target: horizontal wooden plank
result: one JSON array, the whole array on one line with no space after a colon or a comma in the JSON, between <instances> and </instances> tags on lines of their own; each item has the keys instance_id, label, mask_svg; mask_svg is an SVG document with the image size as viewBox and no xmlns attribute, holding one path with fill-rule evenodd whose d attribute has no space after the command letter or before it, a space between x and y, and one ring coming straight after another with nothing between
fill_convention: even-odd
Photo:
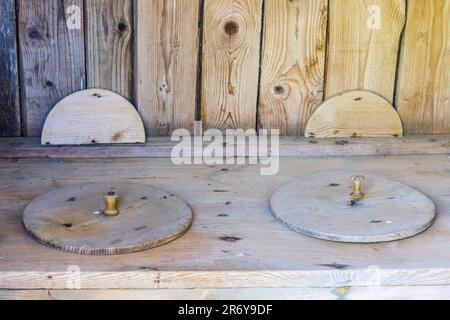
<instances>
[{"instance_id":1,"label":"horizontal wooden plank","mask_svg":"<svg viewBox=\"0 0 450 320\"><path fill-rule=\"evenodd\" d=\"M280 157L342 156L384 156L430 154L450 154L450 136L435 136L431 137L421 136L410 136L402 138L378 138L370 139L366 138L344 139L307 139L299 137L280 137ZM69 159L88 158L169 158L176 143L171 142L169 138L161 137L150 137L146 145L103 145L81 146L41 146L40 140L32 138L0 138L0 159L37 158Z\"/></svg>"},{"instance_id":2,"label":"horizontal wooden plank","mask_svg":"<svg viewBox=\"0 0 450 320\"><path fill-rule=\"evenodd\" d=\"M280 289L262 288L228 289L201 289L137 290L0 290L0 300L116 300L230 300L293 300L367 300L445 300L450 299L450 286L409 286L397 287L366 287L316 288L284 288Z\"/></svg>"},{"instance_id":3,"label":"horizontal wooden plank","mask_svg":"<svg viewBox=\"0 0 450 320\"><path fill-rule=\"evenodd\" d=\"M246 271L198 271L186 272L182 271L166 272L88 272L82 273L80 278L74 279L70 273L40 272L0 272L0 289L29 290L41 289L50 290L62 290L67 289L69 285L80 282L82 290L116 290L120 289L143 290L170 290L194 288L199 289L244 289L256 286L267 289L282 288L286 289L299 288L367 287L372 280L373 274L369 269L346 271L335 270L327 271L308 270L300 271L287 271L273 270L252 272ZM403 286L450 285L450 269L428 270L429 269L401 270L382 270L382 286Z\"/></svg>"},{"instance_id":4,"label":"horizontal wooden plank","mask_svg":"<svg viewBox=\"0 0 450 320\"><path fill-rule=\"evenodd\" d=\"M448 245L450 241L450 196L448 192L450 165L448 155L395 157L287 158L280 159L280 170L277 175L269 177L260 176L260 166L174 166L169 159L124 159L54 160L48 159L0 160L0 175L3 179L0 187L0 289L66 289L79 282L81 289L176 289L196 288L200 289L223 288L321 288L346 287L450 285L450 262L448 258ZM26 234L20 221L25 206L38 195L62 187L79 184L118 181L150 185L174 194L186 201L194 211L194 222L191 229L181 238L162 247L130 255L107 257L84 257L63 253L38 244ZM392 243L366 245L334 243L301 236L276 222L270 213L268 200L278 187L294 178L326 171L333 172L344 169L399 181L422 192L431 198L438 208L439 216L434 226L426 232L414 238ZM79 276L70 272L69 266L78 266Z\"/></svg>"},{"instance_id":5,"label":"horizontal wooden plank","mask_svg":"<svg viewBox=\"0 0 450 320\"><path fill-rule=\"evenodd\" d=\"M366 270L338 271L319 271L315 270L295 271L277 271L241 272L223 271L163 272L108 272L84 273L75 281L80 281L82 290L176 290L193 288L198 289L248 289L257 285L261 288L266 289L282 288L286 289L313 288L340 288L344 287L361 288L368 288L367 283L371 281L373 274ZM0 290L34 290L38 289L53 290L62 290L67 289L69 284L73 284L74 278L67 274L31 272L1 272L0 277ZM444 286L450 286L450 269L432 270L425 269L415 270L383 270L383 286L425 286L429 285Z\"/></svg>"}]
</instances>

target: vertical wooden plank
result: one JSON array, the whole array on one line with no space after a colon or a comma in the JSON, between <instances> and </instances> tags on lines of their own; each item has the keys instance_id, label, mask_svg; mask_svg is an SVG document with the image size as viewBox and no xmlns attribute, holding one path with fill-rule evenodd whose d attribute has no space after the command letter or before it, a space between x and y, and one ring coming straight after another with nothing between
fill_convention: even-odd
<instances>
[{"instance_id":1,"label":"vertical wooden plank","mask_svg":"<svg viewBox=\"0 0 450 320\"><path fill-rule=\"evenodd\" d=\"M58 100L67 95L85 88L85 70L83 26L79 29L69 30L66 21L66 11L69 6L77 5L82 13L83 0L18 0L19 8L20 61L21 65L22 105L26 136L40 136L46 116Z\"/></svg>"},{"instance_id":2,"label":"vertical wooden plank","mask_svg":"<svg viewBox=\"0 0 450 320\"><path fill-rule=\"evenodd\" d=\"M282 134L297 135L302 135L308 119L321 103L323 101L327 22L327 0L266 0L263 56L260 97L260 127L264 129L280 129Z\"/></svg>"},{"instance_id":3,"label":"vertical wooden plank","mask_svg":"<svg viewBox=\"0 0 450 320\"><path fill-rule=\"evenodd\" d=\"M198 59L199 35L198 27L199 19L199 0L137 0L135 5L136 41L135 74L136 103L148 131L149 135L169 135L175 130L181 128L192 130L195 119L196 101L196 90Z\"/></svg>"},{"instance_id":4,"label":"vertical wooden plank","mask_svg":"<svg viewBox=\"0 0 450 320\"><path fill-rule=\"evenodd\" d=\"M408 4L408 18L402 50L397 97L398 110L404 123L406 134L439 134L450 133L450 0L430 0L426 1L410 0Z\"/></svg>"},{"instance_id":5,"label":"vertical wooden plank","mask_svg":"<svg viewBox=\"0 0 450 320\"><path fill-rule=\"evenodd\" d=\"M2 69L0 73L0 137L11 137L20 136L21 132L20 119L20 103L18 77L17 49L16 38L16 25L15 4L15 0L2 0L0 4L0 65Z\"/></svg>"},{"instance_id":6,"label":"vertical wooden plank","mask_svg":"<svg viewBox=\"0 0 450 320\"><path fill-rule=\"evenodd\" d=\"M132 98L132 43L133 33L132 0L86 0L86 42L87 52L86 56L87 84L88 88L99 88L111 90L119 94L128 99Z\"/></svg>"},{"instance_id":7,"label":"vertical wooden plank","mask_svg":"<svg viewBox=\"0 0 450 320\"><path fill-rule=\"evenodd\" d=\"M203 60L202 107L202 118L207 128L230 129L252 129L256 128L257 95L258 91L261 23L262 17L262 0L205 0Z\"/></svg>"},{"instance_id":8,"label":"vertical wooden plank","mask_svg":"<svg viewBox=\"0 0 450 320\"><path fill-rule=\"evenodd\" d=\"M406 0L330 0L329 9L330 14L329 29L329 39L326 84L326 98L350 90L363 89L372 91L382 96L392 103L394 99L395 82L401 34L404 28L406 13Z\"/></svg>"}]
</instances>

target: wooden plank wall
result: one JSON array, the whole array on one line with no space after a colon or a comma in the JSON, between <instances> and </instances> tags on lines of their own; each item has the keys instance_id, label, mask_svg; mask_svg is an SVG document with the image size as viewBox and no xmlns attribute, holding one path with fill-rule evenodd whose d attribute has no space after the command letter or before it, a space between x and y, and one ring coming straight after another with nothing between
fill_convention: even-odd
<instances>
[{"instance_id":1,"label":"wooden plank wall","mask_svg":"<svg viewBox=\"0 0 450 320\"><path fill-rule=\"evenodd\" d=\"M206 0L204 22L203 61L202 96L202 119L207 128L230 129L256 129L256 123L260 51L261 40L262 0Z\"/></svg>"},{"instance_id":2,"label":"wooden plank wall","mask_svg":"<svg viewBox=\"0 0 450 320\"><path fill-rule=\"evenodd\" d=\"M133 25L132 0L85 0L86 14L85 20L86 26L86 66L87 88L100 88L112 90L128 99L132 99L132 63Z\"/></svg>"},{"instance_id":3,"label":"wooden plank wall","mask_svg":"<svg viewBox=\"0 0 450 320\"><path fill-rule=\"evenodd\" d=\"M22 92L22 103L24 136L39 136L47 115L54 105L62 98L71 93L85 88L86 84L85 79L84 39L83 26L78 30L68 30L66 19L66 9L73 4L83 9L83 0L18 0L18 24L21 72L20 76Z\"/></svg>"},{"instance_id":4,"label":"wooden plank wall","mask_svg":"<svg viewBox=\"0 0 450 320\"><path fill-rule=\"evenodd\" d=\"M376 92L392 103L394 99L398 54L401 35L404 27L406 14L406 0L373 0L369 1L339 0L330 0L329 38L328 47L326 87L325 92L327 98L349 90L362 89ZM373 21L369 20L371 15L374 17ZM378 13L380 19L377 23Z\"/></svg>"},{"instance_id":5,"label":"wooden plank wall","mask_svg":"<svg viewBox=\"0 0 450 320\"><path fill-rule=\"evenodd\" d=\"M183 128L193 130L193 123L196 116L196 97L199 42L200 34L198 25L200 8L200 0L179 1L149 0L143 1L136 1L135 14L136 36L135 71L135 99L136 105L147 127L147 135L169 135L174 129Z\"/></svg>"},{"instance_id":6,"label":"wooden plank wall","mask_svg":"<svg viewBox=\"0 0 450 320\"><path fill-rule=\"evenodd\" d=\"M397 97L396 104L404 122L406 131L411 134L435 134L450 133L450 0L429 0L425 1L409 0L408 15L406 30L402 48Z\"/></svg>"},{"instance_id":7,"label":"wooden plank wall","mask_svg":"<svg viewBox=\"0 0 450 320\"><path fill-rule=\"evenodd\" d=\"M98 87L112 90L131 100L139 111L145 123L148 135L169 135L177 128L192 129L195 120L203 120L205 128L280 129L283 135L301 135L310 116L326 98L353 89L364 89L376 92L394 104L402 118L407 134L450 134L450 0L3 0L0 7L0 65L6 66L0 76L0 136L39 136L46 117L56 102L70 93L87 88ZM79 15L79 28L71 28L67 22L77 11Z\"/></svg>"},{"instance_id":8,"label":"wooden plank wall","mask_svg":"<svg viewBox=\"0 0 450 320\"><path fill-rule=\"evenodd\" d=\"M259 128L270 129L280 129L282 134L299 135L303 133L307 122L310 117L323 101L326 43L328 3L326 0L301 0L297 1L283 0L266 0L265 15L264 45L262 62Z\"/></svg>"}]
</instances>

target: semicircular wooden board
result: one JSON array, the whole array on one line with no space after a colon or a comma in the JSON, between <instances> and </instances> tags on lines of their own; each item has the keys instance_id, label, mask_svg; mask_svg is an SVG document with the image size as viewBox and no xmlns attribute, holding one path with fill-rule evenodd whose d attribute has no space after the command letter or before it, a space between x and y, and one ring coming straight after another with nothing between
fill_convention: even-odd
<instances>
[{"instance_id":1,"label":"semicircular wooden board","mask_svg":"<svg viewBox=\"0 0 450 320\"><path fill-rule=\"evenodd\" d=\"M436 216L436 207L430 199L416 190L401 183L370 175L366 175L363 185L364 199L356 205L352 204L350 195L353 189L352 174L347 172L331 172L307 176L293 180L282 186L273 196L271 200L271 210L276 219L291 229L304 235L324 240L355 243L373 243L394 241L415 236L425 231L434 223Z\"/></svg>"},{"instance_id":2,"label":"semicircular wooden board","mask_svg":"<svg viewBox=\"0 0 450 320\"><path fill-rule=\"evenodd\" d=\"M121 96L111 91L102 89L90 89L77 92L70 95L61 100L52 110L48 116L45 123L42 134L42 145L78 145L101 144L112 144L145 143L146 139L145 131L143 122L139 114L133 105L127 100Z\"/></svg>"},{"instance_id":3,"label":"semicircular wooden board","mask_svg":"<svg viewBox=\"0 0 450 320\"><path fill-rule=\"evenodd\" d=\"M193 213L191 209L184 201L173 195L149 186L118 183L104 183L73 186L63 188L39 196L28 205L23 214L23 223L27 231L40 243L65 252L87 255L110 255L131 253L149 249L166 244L182 236L191 226L193 219ZM112 217L108 217L103 214L105 208L104 197L108 192L116 192L119 196L119 215Z\"/></svg>"},{"instance_id":4,"label":"semicircular wooden board","mask_svg":"<svg viewBox=\"0 0 450 320\"><path fill-rule=\"evenodd\" d=\"M391 104L384 98L372 92L360 90L346 92L332 97L324 102L313 115L308 122L306 130L306 137L311 138L346 138L399 137L403 136L403 126L399 115Z\"/></svg>"}]
</instances>

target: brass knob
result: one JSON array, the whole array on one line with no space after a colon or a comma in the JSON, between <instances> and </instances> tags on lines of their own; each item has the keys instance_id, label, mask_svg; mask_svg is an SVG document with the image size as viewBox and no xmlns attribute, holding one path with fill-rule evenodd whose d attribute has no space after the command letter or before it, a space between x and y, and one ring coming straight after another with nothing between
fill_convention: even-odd
<instances>
[{"instance_id":1,"label":"brass knob","mask_svg":"<svg viewBox=\"0 0 450 320\"><path fill-rule=\"evenodd\" d=\"M105 201L105 204L106 208L103 212L104 215L110 217L116 216L120 213L118 209L119 199L119 195L115 192L110 192L104 197Z\"/></svg>"},{"instance_id":2,"label":"brass knob","mask_svg":"<svg viewBox=\"0 0 450 320\"><path fill-rule=\"evenodd\" d=\"M350 195L352 202L357 203L363 200L365 196L365 195L362 191L362 184L365 179L365 177L363 176L354 176L356 177L352 177L353 185L353 191Z\"/></svg>"}]
</instances>

